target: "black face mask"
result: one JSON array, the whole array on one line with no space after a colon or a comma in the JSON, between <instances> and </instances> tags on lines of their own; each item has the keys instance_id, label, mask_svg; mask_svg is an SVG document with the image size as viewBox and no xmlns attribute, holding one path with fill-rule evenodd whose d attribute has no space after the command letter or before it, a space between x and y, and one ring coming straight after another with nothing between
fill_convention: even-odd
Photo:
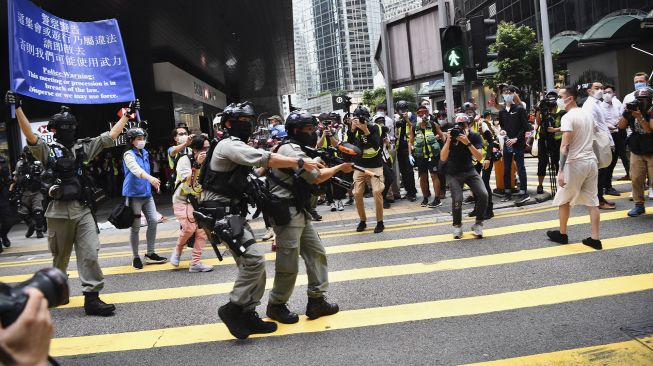
<instances>
[{"instance_id":1,"label":"black face mask","mask_svg":"<svg viewBox=\"0 0 653 366\"><path fill-rule=\"evenodd\" d=\"M293 139L303 146L311 147L315 147L317 143L318 139L317 133L315 132L311 132L313 133L300 133L293 137Z\"/></svg>"},{"instance_id":2,"label":"black face mask","mask_svg":"<svg viewBox=\"0 0 653 366\"><path fill-rule=\"evenodd\" d=\"M252 125L249 123L233 123L231 128L228 129L230 136L236 137L245 142L247 142L252 133Z\"/></svg>"},{"instance_id":3,"label":"black face mask","mask_svg":"<svg viewBox=\"0 0 653 366\"><path fill-rule=\"evenodd\" d=\"M65 146L65 147L70 148L75 144L75 134L76 130L74 128L71 128L67 129L57 129L56 134L55 132L54 137L56 140L58 142Z\"/></svg>"}]
</instances>

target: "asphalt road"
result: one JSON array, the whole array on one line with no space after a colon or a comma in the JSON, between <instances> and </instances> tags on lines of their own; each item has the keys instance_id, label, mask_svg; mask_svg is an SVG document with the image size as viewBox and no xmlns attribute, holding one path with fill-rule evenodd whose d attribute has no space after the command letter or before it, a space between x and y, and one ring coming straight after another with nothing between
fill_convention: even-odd
<instances>
[{"instance_id":1,"label":"asphalt road","mask_svg":"<svg viewBox=\"0 0 653 366\"><path fill-rule=\"evenodd\" d=\"M237 342L229 335L216 313L219 306L228 301L228 291L237 271L230 257L220 264L207 246L202 261L216 266L212 273L189 273L187 269L190 250L184 251L180 270L168 264L147 266L141 271L131 268L131 249L128 242L129 230L102 230L100 258L107 279L103 299L116 302L116 316L105 318L84 316L74 259L70 269L71 303L65 308L52 310L56 333L50 352L63 365L175 365L179 364L234 365L278 364L359 365L448 365L496 361L500 364L526 365L530 364L653 365L653 212L637 218L627 218L626 211L632 206L627 193L615 199L617 210L602 212L602 236L605 250L597 251L579 244L591 231L585 208L573 208L569 245L559 245L546 240L545 230L557 227L557 211L547 202L517 208L496 198L497 216L485 223L485 238L475 240L469 231L473 222L466 220L464 240L452 240L449 197L438 209L421 208L418 203L399 201L385 214L386 232L373 235L372 202L368 202L369 228L363 234L354 232L357 220L353 206L332 214L325 205L319 208L325 220L315 223L328 253L331 282L327 298L340 304L341 313L309 322L304 316L297 325L280 326L278 332ZM20 225L10 235L13 245L0 256L0 281L16 283L50 262L46 239L25 239ZM160 198L158 209L169 219L159 225L158 252L167 257L176 240L178 225L165 198ZM288 307L302 315L306 307L305 279L301 275ZM270 253L266 262L268 280L274 277L274 262L269 242L260 242ZM251 223L259 237L265 232L260 218ZM536 160L528 159L529 177L534 176ZM268 290L257 310L264 316ZM615 188L627 192L630 184L618 184ZM529 188L535 189L535 179L529 179ZM615 177L624 175L619 165Z\"/></svg>"}]
</instances>

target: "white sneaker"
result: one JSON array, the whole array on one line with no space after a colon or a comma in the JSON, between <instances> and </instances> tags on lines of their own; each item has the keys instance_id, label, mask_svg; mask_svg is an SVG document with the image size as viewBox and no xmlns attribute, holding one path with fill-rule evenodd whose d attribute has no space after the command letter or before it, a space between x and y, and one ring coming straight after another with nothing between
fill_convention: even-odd
<instances>
[{"instance_id":1,"label":"white sneaker","mask_svg":"<svg viewBox=\"0 0 653 366\"><path fill-rule=\"evenodd\" d=\"M472 230L474 234L477 238L482 238L483 236L483 228L482 224L479 224L477 223L472 226Z\"/></svg>"},{"instance_id":2,"label":"white sneaker","mask_svg":"<svg viewBox=\"0 0 653 366\"><path fill-rule=\"evenodd\" d=\"M337 203L337 210L340 211L344 211L344 206L341 200L338 200Z\"/></svg>"},{"instance_id":3,"label":"white sneaker","mask_svg":"<svg viewBox=\"0 0 653 366\"><path fill-rule=\"evenodd\" d=\"M274 235L274 232L272 227L270 227L266 229L266 233L262 236L262 240L267 240L271 239Z\"/></svg>"},{"instance_id":4,"label":"white sneaker","mask_svg":"<svg viewBox=\"0 0 653 366\"><path fill-rule=\"evenodd\" d=\"M461 239L463 235L463 232L462 227L454 227L454 230L453 235L454 239Z\"/></svg>"},{"instance_id":5,"label":"white sneaker","mask_svg":"<svg viewBox=\"0 0 653 366\"><path fill-rule=\"evenodd\" d=\"M204 265L203 263L199 262L198 264L192 265L190 266L189 271L190 273L205 272L209 272L213 270L213 266Z\"/></svg>"},{"instance_id":6,"label":"white sneaker","mask_svg":"<svg viewBox=\"0 0 653 366\"><path fill-rule=\"evenodd\" d=\"M176 250L173 250L170 260L170 262L174 267L178 267L179 266L181 253L177 253Z\"/></svg>"},{"instance_id":7,"label":"white sneaker","mask_svg":"<svg viewBox=\"0 0 653 366\"><path fill-rule=\"evenodd\" d=\"M337 206L335 202L333 203L331 203L330 206L330 210L331 212L335 212L337 210Z\"/></svg>"},{"instance_id":8,"label":"white sneaker","mask_svg":"<svg viewBox=\"0 0 653 366\"><path fill-rule=\"evenodd\" d=\"M649 191L648 196L650 200L653 200L653 188L650 188Z\"/></svg>"}]
</instances>

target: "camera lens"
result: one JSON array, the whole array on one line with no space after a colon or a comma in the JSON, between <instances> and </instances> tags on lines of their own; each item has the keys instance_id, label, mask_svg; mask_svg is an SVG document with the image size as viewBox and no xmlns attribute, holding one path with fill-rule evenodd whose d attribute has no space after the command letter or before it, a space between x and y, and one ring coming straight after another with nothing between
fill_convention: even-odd
<instances>
[{"instance_id":1,"label":"camera lens","mask_svg":"<svg viewBox=\"0 0 653 366\"><path fill-rule=\"evenodd\" d=\"M52 186L51 186L48 192L48 194L51 198L56 199L60 199L63 195L63 190L61 186L59 185L54 185Z\"/></svg>"},{"instance_id":2,"label":"camera lens","mask_svg":"<svg viewBox=\"0 0 653 366\"><path fill-rule=\"evenodd\" d=\"M32 278L16 286L14 291L29 288L36 288L40 290L48 301L48 307L54 307L66 304L69 302L69 289L67 281L67 277L61 270L51 267L53 268L45 268L36 272Z\"/></svg>"}]
</instances>

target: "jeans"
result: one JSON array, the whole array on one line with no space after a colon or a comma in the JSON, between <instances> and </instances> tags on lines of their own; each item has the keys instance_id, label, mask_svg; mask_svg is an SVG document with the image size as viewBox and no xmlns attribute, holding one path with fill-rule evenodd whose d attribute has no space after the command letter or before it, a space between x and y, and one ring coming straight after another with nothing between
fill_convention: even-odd
<instances>
[{"instance_id":1,"label":"jeans","mask_svg":"<svg viewBox=\"0 0 653 366\"><path fill-rule=\"evenodd\" d=\"M520 184L520 193L526 193L527 189L527 179L524 158L524 147L518 147L514 145L512 147L513 152L509 152L504 147L504 167L506 167L504 170L504 182L507 182L509 184L505 184L505 189L506 193L510 194L511 192L510 181L511 183L511 169L513 157L513 155L516 162Z\"/></svg>"},{"instance_id":2,"label":"jeans","mask_svg":"<svg viewBox=\"0 0 653 366\"><path fill-rule=\"evenodd\" d=\"M153 197L129 197L129 203L135 215L134 221L131 228L130 241L134 257L138 257L139 231L141 222L140 217L142 211L144 213L147 221L147 230L146 234L147 244L147 254L153 254L157 229L157 212Z\"/></svg>"},{"instance_id":3,"label":"jeans","mask_svg":"<svg viewBox=\"0 0 653 366\"><path fill-rule=\"evenodd\" d=\"M476 198L475 212L477 213L476 218L476 223L482 223L484 215L487 209L488 201L488 194L480 175L474 170L460 173L447 174L447 180L449 184L452 200L453 226L458 227L462 225L462 212L463 190L463 185L467 184L470 188Z\"/></svg>"}]
</instances>

